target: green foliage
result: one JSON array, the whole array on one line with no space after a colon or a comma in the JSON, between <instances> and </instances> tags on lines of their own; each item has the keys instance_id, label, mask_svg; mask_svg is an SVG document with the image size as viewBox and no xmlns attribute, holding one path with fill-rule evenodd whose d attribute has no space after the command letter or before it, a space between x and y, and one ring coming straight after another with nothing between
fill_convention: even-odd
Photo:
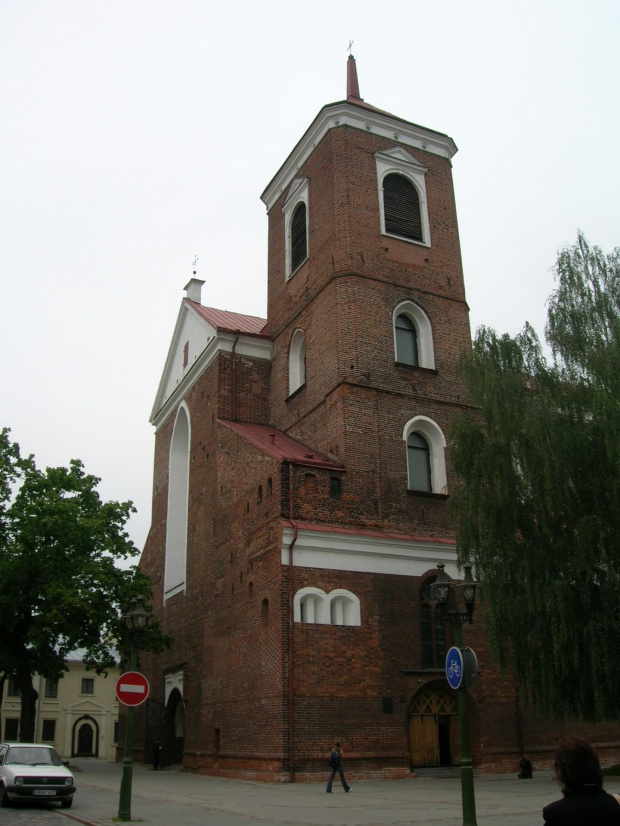
<instances>
[{"instance_id":1,"label":"green foliage","mask_svg":"<svg viewBox=\"0 0 620 826\"><path fill-rule=\"evenodd\" d=\"M127 569L118 568L117 562L135 557L139 553L125 532L125 525L134 508L131 502L102 502L97 491L99 478L85 473L82 463L74 459L68 468L58 467L39 471L32 456L21 458L18 444L10 442L8 429L0 431L0 628L0 671L16 677L22 693L22 740L33 737L33 707L37 697L32 686L32 674L37 673L55 681L64 673L66 656L77 648L85 649L87 660L100 671L115 664L111 648L124 645L126 631L120 618L132 598L140 594L148 598L151 593L151 581L134 566ZM145 642L155 650L166 644L166 640L155 625Z\"/></svg>"},{"instance_id":2,"label":"green foliage","mask_svg":"<svg viewBox=\"0 0 620 826\"><path fill-rule=\"evenodd\" d=\"M475 338L472 358L463 365L473 404L480 410L458 417L452 431L451 461L458 479L451 498L458 529L460 561L471 561L483 586L483 608L493 648L501 665L512 669L524 694L541 710L559 717L574 715L596 720L620 717L620 702L614 656L620 630L620 248L606 256L579 234L577 244L560 252L555 268L557 287L549 301L546 335L553 356L547 360L536 334L528 325L515 338L482 327Z\"/></svg>"}]
</instances>

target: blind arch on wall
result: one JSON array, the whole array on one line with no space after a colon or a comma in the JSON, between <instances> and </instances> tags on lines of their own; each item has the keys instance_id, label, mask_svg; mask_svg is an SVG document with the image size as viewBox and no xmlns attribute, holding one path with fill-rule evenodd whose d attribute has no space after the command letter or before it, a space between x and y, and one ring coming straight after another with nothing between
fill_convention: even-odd
<instances>
[{"instance_id":1,"label":"blind arch on wall","mask_svg":"<svg viewBox=\"0 0 620 826\"><path fill-rule=\"evenodd\" d=\"M188 522L189 484L190 428L189 411L184 401L178 410L171 441L169 463L165 561L164 590L164 600L185 589L186 579L187 534Z\"/></svg>"}]
</instances>

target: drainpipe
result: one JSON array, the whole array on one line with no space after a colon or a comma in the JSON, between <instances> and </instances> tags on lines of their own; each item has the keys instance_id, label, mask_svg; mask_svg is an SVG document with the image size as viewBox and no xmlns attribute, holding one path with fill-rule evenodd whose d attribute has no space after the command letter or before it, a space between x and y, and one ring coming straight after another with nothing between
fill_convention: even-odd
<instances>
[{"instance_id":1,"label":"drainpipe","mask_svg":"<svg viewBox=\"0 0 620 826\"><path fill-rule=\"evenodd\" d=\"M289 738L289 782L294 782L294 755L293 751L294 741L294 728L293 701L294 697L293 684L293 641L294 619L293 594L293 550L298 534L298 527L294 521L293 498L293 462L289 462L289 519L294 529L293 537L288 549L288 590L289 612L288 635L288 702L289 718L288 722Z\"/></svg>"},{"instance_id":2,"label":"drainpipe","mask_svg":"<svg viewBox=\"0 0 620 826\"><path fill-rule=\"evenodd\" d=\"M231 365L232 369L231 385L232 401L232 406L231 415L232 421L236 421L237 417L236 404L236 362L235 355L236 347L240 334L240 329L235 332L235 338L232 347L231 355L232 363Z\"/></svg>"}]
</instances>

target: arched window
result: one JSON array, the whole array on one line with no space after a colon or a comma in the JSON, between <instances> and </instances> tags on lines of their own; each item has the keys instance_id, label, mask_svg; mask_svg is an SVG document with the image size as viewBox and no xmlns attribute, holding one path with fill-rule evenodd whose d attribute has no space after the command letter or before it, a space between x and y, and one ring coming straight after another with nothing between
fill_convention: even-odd
<instances>
[{"instance_id":1,"label":"arched window","mask_svg":"<svg viewBox=\"0 0 620 826\"><path fill-rule=\"evenodd\" d=\"M379 212L381 232L386 235L395 236L412 243L431 246L430 227L426 191L426 180L427 168L412 154L401 147L394 147L388 150L379 150L375 155L379 204Z\"/></svg>"},{"instance_id":2,"label":"arched window","mask_svg":"<svg viewBox=\"0 0 620 826\"><path fill-rule=\"evenodd\" d=\"M167 521L166 527L165 573L164 578L164 600L185 589L188 512L189 490L189 464L190 430L189 414L187 406L183 403L178 411L171 442L169 465Z\"/></svg>"},{"instance_id":3,"label":"arched window","mask_svg":"<svg viewBox=\"0 0 620 826\"><path fill-rule=\"evenodd\" d=\"M418 357L418 351L417 332L413 322L406 314L399 314L396 318L395 328L396 338L396 361L400 363L412 366L418 366L419 362Z\"/></svg>"},{"instance_id":4,"label":"arched window","mask_svg":"<svg viewBox=\"0 0 620 826\"><path fill-rule=\"evenodd\" d=\"M302 329L297 329L292 335L289 351L289 396L305 384L306 380L306 346L305 335Z\"/></svg>"},{"instance_id":5,"label":"arched window","mask_svg":"<svg viewBox=\"0 0 620 826\"><path fill-rule=\"evenodd\" d=\"M445 494L447 485L445 458L446 441L443 433L436 423L425 416L416 416L405 425L402 438L406 441L407 457L408 489L412 491Z\"/></svg>"},{"instance_id":6,"label":"arched window","mask_svg":"<svg viewBox=\"0 0 620 826\"><path fill-rule=\"evenodd\" d=\"M291 226L291 272L293 272L307 259L307 212L305 203L298 204L294 211Z\"/></svg>"},{"instance_id":7,"label":"arched window","mask_svg":"<svg viewBox=\"0 0 620 826\"><path fill-rule=\"evenodd\" d=\"M327 594L319 588L311 587L306 587L301 589L295 594L293 602L294 622L306 623L357 626L361 626L360 600L356 595L346 589L336 589Z\"/></svg>"},{"instance_id":8,"label":"arched window","mask_svg":"<svg viewBox=\"0 0 620 826\"><path fill-rule=\"evenodd\" d=\"M408 470L409 476L409 488L412 490L432 492L431 478L430 450L427 442L422 435L416 432L411 432L407 439Z\"/></svg>"},{"instance_id":9,"label":"arched window","mask_svg":"<svg viewBox=\"0 0 620 826\"><path fill-rule=\"evenodd\" d=\"M402 175L395 173L385 175L383 182L383 196L385 227L385 232L391 234L418 241L423 242L422 222L419 197L417 189L409 179Z\"/></svg>"},{"instance_id":10,"label":"arched window","mask_svg":"<svg viewBox=\"0 0 620 826\"><path fill-rule=\"evenodd\" d=\"M400 364L435 369L434 350L432 329L430 321L423 309L417 304L409 300L398 303L393 314L395 360Z\"/></svg>"},{"instance_id":11,"label":"arched window","mask_svg":"<svg viewBox=\"0 0 620 826\"><path fill-rule=\"evenodd\" d=\"M282 209L285 217L284 221L285 241L285 273L286 279L290 278L309 256L309 236L308 227L309 205L309 179L295 179L290 186L288 194Z\"/></svg>"},{"instance_id":12,"label":"arched window","mask_svg":"<svg viewBox=\"0 0 620 826\"><path fill-rule=\"evenodd\" d=\"M445 633L441 613L441 608L432 598L430 587L437 578L433 576L426 579L423 584L421 598L421 628L422 662L423 668L438 668L443 666L445 662Z\"/></svg>"}]
</instances>

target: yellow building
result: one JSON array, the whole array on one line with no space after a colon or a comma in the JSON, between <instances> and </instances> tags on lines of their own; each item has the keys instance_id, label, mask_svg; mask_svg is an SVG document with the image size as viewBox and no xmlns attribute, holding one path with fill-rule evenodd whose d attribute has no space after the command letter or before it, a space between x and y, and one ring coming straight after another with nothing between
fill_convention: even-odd
<instances>
[{"instance_id":1,"label":"yellow building","mask_svg":"<svg viewBox=\"0 0 620 826\"><path fill-rule=\"evenodd\" d=\"M77 650L66 659L67 670L61 680L54 682L36 675L34 679L34 686L38 693L35 741L52 744L64 759L80 756L89 756L115 760L118 732L119 704L115 694L115 684L121 673L120 669L111 669L106 676L87 670L82 660L83 652ZM16 741L19 736L19 721L21 704L17 687L12 679L7 679L0 709L3 739Z\"/></svg>"}]
</instances>

